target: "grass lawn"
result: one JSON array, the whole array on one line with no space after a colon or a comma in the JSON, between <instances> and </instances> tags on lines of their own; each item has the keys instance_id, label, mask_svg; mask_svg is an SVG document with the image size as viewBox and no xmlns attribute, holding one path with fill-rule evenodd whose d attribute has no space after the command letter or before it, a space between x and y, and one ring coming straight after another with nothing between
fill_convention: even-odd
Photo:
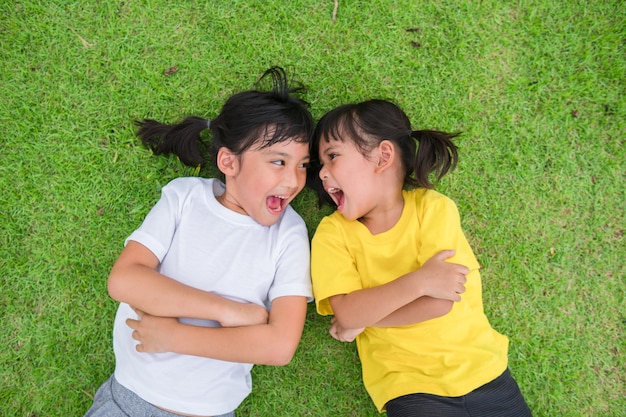
<instances>
[{"instance_id":1,"label":"grass lawn","mask_svg":"<svg viewBox=\"0 0 626 417\"><path fill-rule=\"evenodd\" d=\"M116 304L106 293L106 277L127 236L137 227L169 180L193 173L174 159L152 156L134 137L133 119L148 117L173 122L188 114L215 117L227 96L250 87L268 66L280 65L310 88L307 98L316 117L344 102L378 97L395 99L411 117L413 127L460 131L460 166L439 185L439 190L457 201L465 230L482 266L485 309L494 327L510 338L510 366L535 416L623 416L626 409L626 371L624 282L626 181L626 7L618 0L596 1L352 1L340 0L333 19L334 1L134 1L7 0L0 4L0 217L0 417L81 416L91 404L94 392L114 369L111 334ZM361 383L359 360L353 344L339 344L326 333L330 318L318 316L311 304L302 342L292 363L285 367L255 366L253 394L239 407L238 416L378 416ZM305 192L294 203L312 233L320 219L330 212L317 210L312 194Z\"/></svg>"}]
</instances>

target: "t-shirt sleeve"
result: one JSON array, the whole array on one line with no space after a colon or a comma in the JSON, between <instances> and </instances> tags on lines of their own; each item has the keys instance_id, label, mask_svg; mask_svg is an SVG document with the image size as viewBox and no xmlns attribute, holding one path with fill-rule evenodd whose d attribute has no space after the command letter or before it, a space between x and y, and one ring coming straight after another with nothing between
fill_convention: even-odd
<instances>
[{"instance_id":1,"label":"t-shirt sleeve","mask_svg":"<svg viewBox=\"0 0 626 417\"><path fill-rule=\"evenodd\" d=\"M138 229L137 229L125 240L125 246L130 240L135 241L147 247L158 259L161 262L169 250L180 217L183 198L181 198L181 191L188 186L183 179L178 179L171 182L162 188L161 197L148 214Z\"/></svg>"},{"instance_id":2,"label":"t-shirt sleeve","mask_svg":"<svg viewBox=\"0 0 626 417\"><path fill-rule=\"evenodd\" d=\"M354 260L347 247L340 226L326 216L319 224L312 241L311 270L315 300L318 313L324 315L334 314L328 299L335 295L346 294L363 288L361 279L356 268Z\"/></svg>"},{"instance_id":3,"label":"t-shirt sleeve","mask_svg":"<svg viewBox=\"0 0 626 417\"><path fill-rule=\"evenodd\" d=\"M456 250L456 254L446 261L465 265L471 270L477 270L479 265L461 227L459 214L456 204L449 198L441 194L431 191L426 191L418 205L418 219L420 223L420 248L418 252L418 261L421 266L432 257L441 251L452 249Z\"/></svg>"},{"instance_id":4,"label":"t-shirt sleeve","mask_svg":"<svg viewBox=\"0 0 626 417\"><path fill-rule=\"evenodd\" d=\"M310 271L310 248L308 234L305 223L295 211L289 210L285 215L281 227L281 231L280 248L276 265L275 278L268 295L270 301L282 296L305 296L310 303L313 299Z\"/></svg>"}]
</instances>

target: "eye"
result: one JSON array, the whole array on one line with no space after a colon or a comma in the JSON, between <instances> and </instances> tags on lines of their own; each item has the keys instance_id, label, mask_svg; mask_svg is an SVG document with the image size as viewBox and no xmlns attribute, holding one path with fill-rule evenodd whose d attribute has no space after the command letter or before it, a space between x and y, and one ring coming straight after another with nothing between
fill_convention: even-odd
<instances>
[{"instance_id":1,"label":"eye","mask_svg":"<svg viewBox=\"0 0 626 417\"><path fill-rule=\"evenodd\" d=\"M332 153L328 154L329 161L330 159L331 161L337 157L339 155L336 153Z\"/></svg>"},{"instance_id":2,"label":"eye","mask_svg":"<svg viewBox=\"0 0 626 417\"><path fill-rule=\"evenodd\" d=\"M280 166L284 166L285 165L285 161L283 160L275 160L271 161L272 164Z\"/></svg>"},{"instance_id":3,"label":"eye","mask_svg":"<svg viewBox=\"0 0 626 417\"><path fill-rule=\"evenodd\" d=\"M309 169L312 165L310 162L306 162L301 164L300 163L299 168Z\"/></svg>"}]
</instances>

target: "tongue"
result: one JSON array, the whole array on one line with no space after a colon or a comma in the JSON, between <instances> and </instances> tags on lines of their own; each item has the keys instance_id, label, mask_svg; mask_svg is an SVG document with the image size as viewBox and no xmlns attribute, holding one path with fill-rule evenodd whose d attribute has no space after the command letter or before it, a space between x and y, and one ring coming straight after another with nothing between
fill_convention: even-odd
<instances>
[{"instance_id":1,"label":"tongue","mask_svg":"<svg viewBox=\"0 0 626 417\"><path fill-rule=\"evenodd\" d=\"M340 212L343 208L344 202L344 196L343 192L338 192L337 195L338 200L337 205L338 206L337 208Z\"/></svg>"},{"instance_id":2,"label":"tongue","mask_svg":"<svg viewBox=\"0 0 626 417\"><path fill-rule=\"evenodd\" d=\"M277 197L273 196L267 198L267 204L269 209L275 211L280 210L281 208L281 199Z\"/></svg>"}]
</instances>

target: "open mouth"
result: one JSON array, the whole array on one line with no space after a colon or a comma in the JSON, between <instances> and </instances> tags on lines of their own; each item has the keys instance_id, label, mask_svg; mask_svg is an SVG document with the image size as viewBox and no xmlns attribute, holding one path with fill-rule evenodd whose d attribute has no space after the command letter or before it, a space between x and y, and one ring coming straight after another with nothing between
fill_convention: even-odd
<instances>
[{"instance_id":1,"label":"open mouth","mask_svg":"<svg viewBox=\"0 0 626 417\"><path fill-rule=\"evenodd\" d=\"M342 210L344 203L344 194L342 190L338 188L334 187L330 187L326 189L326 191L331 197L337 206L337 208L340 212Z\"/></svg>"},{"instance_id":2,"label":"open mouth","mask_svg":"<svg viewBox=\"0 0 626 417\"><path fill-rule=\"evenodd\" d=\"M266 205L270 213L279 214L283 211L286 206L288 202L289 197L280 195L275 195L267 197L266 201Z\"/></svg>"}]
</instances>

